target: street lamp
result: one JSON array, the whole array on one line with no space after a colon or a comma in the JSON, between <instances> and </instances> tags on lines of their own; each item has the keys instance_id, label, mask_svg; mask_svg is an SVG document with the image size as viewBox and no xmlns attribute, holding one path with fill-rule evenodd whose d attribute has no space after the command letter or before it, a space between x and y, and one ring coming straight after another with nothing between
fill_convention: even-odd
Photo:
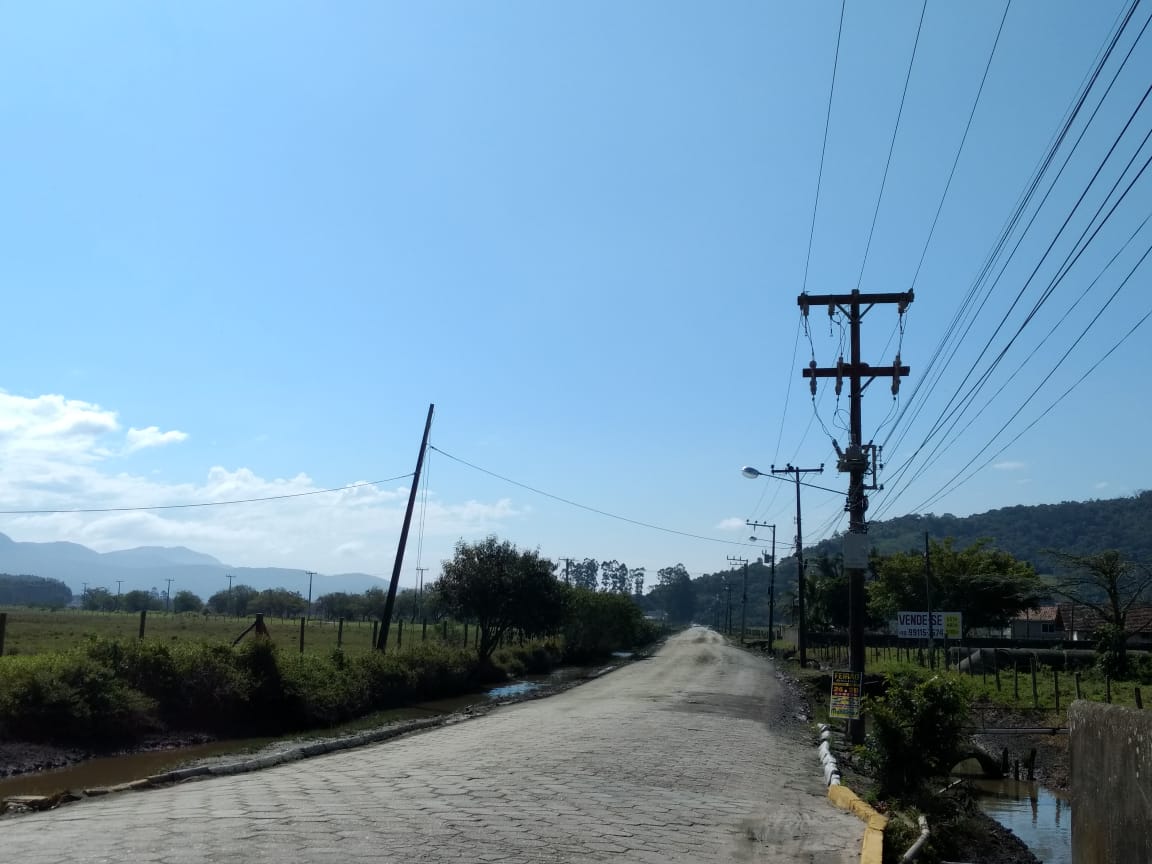
<instances>
[{"instance_id":1,"label":"street lamp","mask_svg":"<svg viewBox=\"0 0 1152 864\"><path fill-rule=\"evenodd\" d=\"M806 632L805 599L806 580L805 575L805 563L803 557L800 491L800 475L806 472L822 472L823 465L818 469L806 469L793 467L790 463L785 469L776 469L773 465L771 473L773 477L779 474L791 474L795 482L796 496L796 543L798 615L793 617L797 628L796 649L801 668L805 667L807 662L806 649L807 645ZM741 470L741 474L748 479L757 479L768 474L752 466L744 466Z\"/></svg>"}]
</instances>

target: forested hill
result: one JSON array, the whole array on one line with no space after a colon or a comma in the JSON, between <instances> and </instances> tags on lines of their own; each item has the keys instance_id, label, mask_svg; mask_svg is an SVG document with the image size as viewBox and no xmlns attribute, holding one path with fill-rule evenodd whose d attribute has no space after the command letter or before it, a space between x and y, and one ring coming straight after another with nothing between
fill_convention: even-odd
<instances>
[{"instance_id":1,"label":"forested hill","mask_svg":"<svg viewBox=\"0 0 1152 864\"><path fill-rule=\"evenodd\" d=\"M67 606L72 600L72 591L64 583L57 580L29 575L16 575L0 573L0 606L16 605L27 606L62 607Z\"/></svg>"},{"instance_id":2,"label":"forested hill","mask_svg":"<svg viewBox=\"0 0 1152 864\"><path fill-rule=\"evenodd\" d=\"M883 553L923 549L925 531L935 539L954 538L958 546L966 546L982 538L988 538L997 547L1033 564L1041 572L1052 572L1055 563L1044 552L1051 549L1078 554L1088 554L1110 549L1119 550L1126 558L1152 563L1152 491L1144 491L1132 497L1041 505L1007 507L965 517L946 515L913 515L870 523L869 533L873 546ZM815 550L834 556L839 553L840 539L836 538L819 544Z\"/></svg>"}]
</instances>

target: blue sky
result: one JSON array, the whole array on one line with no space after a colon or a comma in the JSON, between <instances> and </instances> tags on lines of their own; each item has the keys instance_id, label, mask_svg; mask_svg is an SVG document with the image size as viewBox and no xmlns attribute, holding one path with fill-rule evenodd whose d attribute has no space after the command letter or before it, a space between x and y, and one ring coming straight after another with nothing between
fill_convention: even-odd
<instances>
[{"instance_id":1,"label":"blue sky","mask_svg":"<svg viewBox=\"0 0 1152 864\"><path fill-rule=\"evenodd\" d=\"M1148 86L1152 36L1140 41L1026 234L945 369L911 399L916 386L1126 4L1014 0L930 245L923 250L1004 11L1002 2L928 5L879 208L875 210L922 4L847 4L817 212L812 221L840 6L831 2L47 3L0 5L0 281L5 286L5 357L0 382L0 509L10 511L200 503L338 487L411 473L427 403L438 404L432 440L443 452L586 506L710 539L660 532L573 508L432 453L423 523L406 556L405 581L449 555L454 541L495 533L548 555L613 559L654 570L680 561L697 574L753 552L743 520L775 521L781 546L794 534L791 489L779 481L742 479L741 465L828 464L816 483L841 490L829 435L846 444L845 402L821 392L815 412L800 366L834 363L841 328L818 309L802 334L796 294L916 289L901 341L894 309L877 307L864 320L864 359L891 364L897 345L912 371L895 406L886 381L876 381L864 400L865 437L888 442L878 517L927 510L965 514L1010 505L1126 495L1148 487L1147 327L1141 328L1031 430L997 454L1151 309L1142 267L1001 438L992 437L1055 364L1150 244L1147 227L1123 247L1152 206L1151 178L1143 175L1021 334L924 471L913 456L987 342L997 354L1031 308L1131 155L1146 159L1152 105L1144 105L1062 235L1056 233ZM0 530L19 540L75 540L102 550L138 545L187 545L233 564L389 573L407 481L270 503L190 510L0 515ZM842 495L810 489L804 493L807 540L844 528ZM1088 113L1150 12L1141 4L1084 112ZM989 465L956 489L932 500L991 438Z\"/></svg>"}]
</instances>

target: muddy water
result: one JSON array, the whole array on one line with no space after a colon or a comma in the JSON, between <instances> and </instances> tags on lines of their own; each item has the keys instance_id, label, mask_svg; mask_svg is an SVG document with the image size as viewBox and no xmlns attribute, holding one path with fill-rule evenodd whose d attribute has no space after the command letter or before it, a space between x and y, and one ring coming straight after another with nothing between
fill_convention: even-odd
<instances>
[{"instance_id":1,"label":"muddy water","mask_svg":"<svg viewBox=\"0 0 1152 864\"><path fill-rule=\"evenodd\" d=\"M381 712L341 726L315 731L310 735L279 739L273 738L234 739L148 752L142 752L91 759L64 768L0 779L0 799L21 795L48 795L67 790L78 790L115 785L141 779L205 760L237 754L237 760L280 741L285 745L302 737L335 738L402 721L454 713L482 701L516 699L549 686L587 676L588 669L564 667L545 675L529 676L483 692L421 703L400 709Z\"/></svg>"},{"instance_id":2,"label":"muddy water","mask_svg":"<svg viewBox=\"0 0 1152 864\"><path fill-rule=\"evenodd\" d=\"M978 796L978 804L981 810L1017 835L1044 864L1071 864L1071 804L1067 798L1035 783L1011 780L971 779L971 784Z\"/></svg>"}]
</instances>

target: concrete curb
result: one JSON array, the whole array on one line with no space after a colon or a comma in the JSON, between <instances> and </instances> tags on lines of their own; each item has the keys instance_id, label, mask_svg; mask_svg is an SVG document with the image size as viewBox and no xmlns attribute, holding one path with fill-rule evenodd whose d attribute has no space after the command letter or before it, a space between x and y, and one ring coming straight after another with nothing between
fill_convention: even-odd
<instances>
[{"instance_id":1,"label":"concrete curb","mask_svg":"<svg viewBox=\"0 0 1152 864\"><path fill-rule=\"evenodd\" d=\"M819 727L819 747L818 752L823 765L828 798L836 807L851 813L866 823L865 831L861 847L861 864L881 864L883 855L884 834L887 824L887 817L880 814L850 789L842 784L840 771L830 747L831 728L822 723Z\"/></svg>"}]
</instances>

